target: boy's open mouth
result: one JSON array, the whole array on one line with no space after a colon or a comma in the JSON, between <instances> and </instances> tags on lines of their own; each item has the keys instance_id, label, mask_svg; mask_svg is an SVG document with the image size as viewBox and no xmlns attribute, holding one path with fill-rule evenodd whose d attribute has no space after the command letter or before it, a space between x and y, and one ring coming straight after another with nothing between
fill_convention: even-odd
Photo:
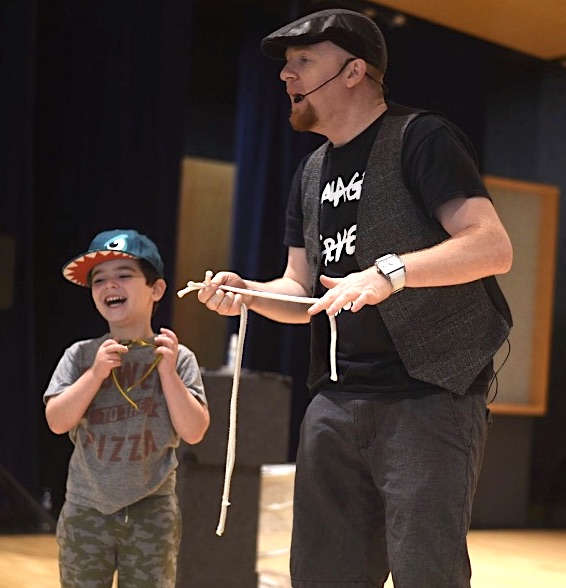
<instances>
[{"instance_id":1,"label":"boy's open mouth","mask_svg":"<svg viewBox=\"0 0 566 588\"><path fill-rule=\"evenodd\" d=\"M113 296L105 299L105 304L110 307L112 308L117 307L125 303L127 299L123 297Z\"/></svg>"}]
</instances>

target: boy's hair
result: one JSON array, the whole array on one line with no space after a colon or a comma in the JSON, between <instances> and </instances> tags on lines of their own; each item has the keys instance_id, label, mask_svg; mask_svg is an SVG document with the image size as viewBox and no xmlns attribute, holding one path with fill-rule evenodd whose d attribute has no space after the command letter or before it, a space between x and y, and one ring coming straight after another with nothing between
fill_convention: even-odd
<instances>
[{"instance_id":1,"label":"boy's hair","mask_svg":"<svg viewBox=\"0 0 566 588\"><path fill-rule=\"evenodd\" d=\"M159 273L153 265L144 259L139 259L138 261L141 270L145 277L147 286L153 286L158 279L164 279L159 274ZM159 301L154 302L152 310L152 316L154 316L159 306Z\"/></svg>"},{"instance_id":2,"label":"boy's hair","mask_svg":"<svg viewBox=\"0 0 566 588\"><path fill-rule=\"evenodd\" d=\"M143 259L139 259L138 261L142 272L146 279L146 285L153 286L158 279L163 278L158 272L153 265L152 265L147 261Z\"/></svg>"}]
</instances>

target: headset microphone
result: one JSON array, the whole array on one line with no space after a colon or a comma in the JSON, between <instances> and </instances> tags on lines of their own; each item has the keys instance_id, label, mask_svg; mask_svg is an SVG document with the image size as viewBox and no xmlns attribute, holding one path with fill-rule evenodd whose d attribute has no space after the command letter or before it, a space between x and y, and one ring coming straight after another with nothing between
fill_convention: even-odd
<instances>
[{"instance_id":1,"label":"headset microphone","mask_svg":"<svg viewBox=\"0 0 566 588\"><path fill-rule=\"evenodd\" d=\"M347 59L338 72L332 77L324 82L320 85L314 89L305 94L298 94L293 98L293 102L297 104L304 100L305 97L309 95L318 90L339 76L343 72L345 68L350 62L355 60L357 58L354 57Z\"/></svg>"}]
</instances>

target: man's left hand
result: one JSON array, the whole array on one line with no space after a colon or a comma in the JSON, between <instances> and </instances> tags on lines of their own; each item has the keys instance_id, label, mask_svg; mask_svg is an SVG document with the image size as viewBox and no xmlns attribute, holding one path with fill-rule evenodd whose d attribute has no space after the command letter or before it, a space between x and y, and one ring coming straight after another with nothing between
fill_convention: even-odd
<instances>
[{"instance_id":1,"label":"man's left hand","mask_svg":"<svg viewBox=\"0 0 566 588\"><path fill-rule=\"evenodd\" d=\"M314 315L324 310L331 316L336 314L343 308L351 304L350 311L357 312L366 305L376 305L390 296L392 292L391 282L377 271L373 266L362 271L352 273L342 278L333 278L323 275L319 276L322 285L329 289L323 297L309 308L307 313Z\"/></svg>"}]
</instances>

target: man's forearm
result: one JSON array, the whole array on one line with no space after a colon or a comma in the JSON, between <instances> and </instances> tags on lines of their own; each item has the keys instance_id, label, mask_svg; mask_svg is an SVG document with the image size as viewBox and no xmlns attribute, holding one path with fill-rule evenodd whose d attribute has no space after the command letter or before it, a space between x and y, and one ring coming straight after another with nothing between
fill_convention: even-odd
<instances>
[{"instance_id":1,"label":"man's forearm","mask_svg":"<svg viewBox=\"0 0 566 588\"><path fill-rule=\"evenodd\" d=\"M253 296L250 309L259 314L277 322L296 324L309 322L310 318L307 312L309 305L295 302L282 301ZM297 282L287 277L283 277L267 282L257 282L250 280L245 280L246 286L249 290L253 290L300 297L309 297L309 293Z\"/></svg>"}]
</instances>

